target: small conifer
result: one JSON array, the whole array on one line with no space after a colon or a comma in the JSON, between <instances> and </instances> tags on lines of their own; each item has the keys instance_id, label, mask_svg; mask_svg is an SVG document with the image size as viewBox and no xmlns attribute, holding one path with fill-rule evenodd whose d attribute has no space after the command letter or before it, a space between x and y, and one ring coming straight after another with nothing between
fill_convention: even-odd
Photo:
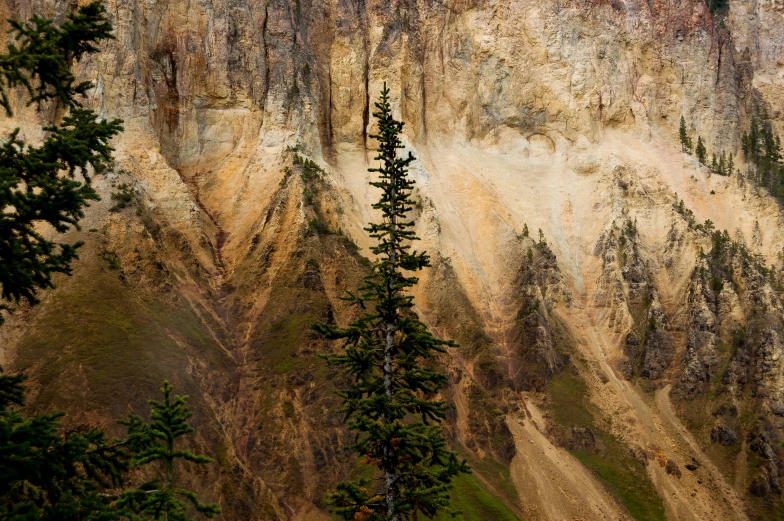
<instances>
[{"instance_id":1,"label":"small conifer","mask_svg":"<svg viewBox=\"0 0 784 521\"><path fill-rule=\"evenodd\" d=\"M690 155L692 148L692 141L688 134L685 120L683 116L681 116L680 121L679 135L680 141L682 148L682 152L689 153Z\"/></svg>"},{"instance_id":2,"label":"small conifer","mask_svg":"<svg viewBox=\"0 0 784 521\"><path fill-rule=\"evenodd\" d=\"M172 398L172 385L167 381L162 386L163 402L150 400L151 409L150 422L146 422L136 415L131 415L128 420L118 422L128 428L128 443L134 453L130 463L136 467L156 466L158 476L136 488L125 492L117 503L117 509L134 521L148 520L175 521L187 521L191 519L187 512L191 507L206 517L211 518L220 513L219 505L202 503L194 492L177 486L175 472L175 463L188 462L195 464L205 464L213 461L207 456L194 454L190 449L179 447L182 437L195 431L188 421L193 414L186 405L188 397L176 395Z\"/></svg>"},{"instance_id":3,"label":"small conifer","mask_svg":"<svg viewBox=\"0 0 784 521\"><path fill-rule=\"evenodd\" d=\"M706 160L706 156L707 152L703 142L700 135L698 139L695 151L699 162L705 166Z\"/></svg>"},{"instance_id":4,"label":"small conifer","mask_svg":"<svg viewBox=\"0 0 784 521\"><path fill-rule=\"evenodd\" d=\"M120 515L115 506L112 490L119 486L128 467L128 457L124 447L107 439L102 430L91 428L63 431L60 421L64 414L25 415L23 377L3 374L0 367L0 519L26 521L96 520L107 521L118 520Z\"/></svg>"}]
</instances>

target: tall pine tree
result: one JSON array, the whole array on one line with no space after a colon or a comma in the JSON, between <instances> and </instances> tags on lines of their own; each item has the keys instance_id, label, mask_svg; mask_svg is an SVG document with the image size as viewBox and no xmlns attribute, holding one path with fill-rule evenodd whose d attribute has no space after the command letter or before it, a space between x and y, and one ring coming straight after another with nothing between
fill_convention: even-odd
<instances>
[{"instance_id":1,"label":"tall pine tree","mask_svg":"<svg viewBox=\"0 0 784 521\"><path fill-rule=\"evenodd\" d=\"M0 104L9 117L13 115L10 90L21 86L28 96L28 105L35 104L40 110L45 102L54 101L56 115L62 107L70 110L59 123L44 127L47 137L40 146L28 146L20 138L19 129L14 130L0 146L0 310L9 310L23 299L34 305L38 290L52 287L52 274L69 272L80 243L60 244L45 237L40 231L45 223L60 234L77 226L86 206L98 197L90 183L89 172L100 173L111 163L110 139L122 130L119 120L99 120L95 112L82 108L81 99L92 86L91 82L77 82L69 67L85 55L97 52L99 42L112 38L112 27L100 2L95 1L67 15L65 22L58 27L49 20L34 16L26 23L10 20L13 36L5 54L0 55Z\"/></svg>"},{"instance_id":2,"label":"tall pine tree","mask_svg":"<svg viewBox=\"0 0 784 521\"><path fill-rule=\"evenodd\" d=\"M431 516L448 507L451 479L471 469L448 449L440 423L446 415L447 405L433 398L446 383L445 376L430 368L428 362L454 343L434 337L413 311L413 298L407 291L419 281L412 273L430 266L427 254L411 250L411 242L418 239L413 231L414 223L407 216L412 209L411 192L415 182L408 177L408 168L414 157L398 157L403 123L393 119L388 90L385 84L373 116L378 119L379 133L373 136L379 143L377 159L381 167L369 170L379 173L379 181L370 184L381 190L381 199L372 206L381 212L382 220L366 229L377 244L371 249L377 260L357 293L349 293L346 298L361 310L362 316L345 328L316 323L313 327L329 340L343 340L343 352L326 358L330 364L341 367L354 382L342 393L344 419L356 436L352 449L378 469L382 479L372 482L365 480L341 483L327 501L346 519L361 521L405 521Z\"/></svg>"},{"instance_id":3,"label":"tall pine tree","mask_svg":"<svg viewBox=\"0 0 784 521\"><path fill-rule=\"evenodd\" d=\"M221 512L218 505L202 503L194 492L177 486L177 467L184 462L195 464L206 464L212 461L208 456L194 454L190 449L180 447L183 436L195 432L188 421L193 414L186 405L188 396L171 396L173 386L167 381L162 386L163 402L150 401L151 411L149 424L136 415L131 415L128 420L118 422L128 428L128 443L134 454L130 463L136 467L157 467L157 476L137 488L125 492L117 503L118 509L132 521L152 520L159 521L187 521L191 519L189 512L191 508L210 519Z\"/></svg>"}]
</instances>

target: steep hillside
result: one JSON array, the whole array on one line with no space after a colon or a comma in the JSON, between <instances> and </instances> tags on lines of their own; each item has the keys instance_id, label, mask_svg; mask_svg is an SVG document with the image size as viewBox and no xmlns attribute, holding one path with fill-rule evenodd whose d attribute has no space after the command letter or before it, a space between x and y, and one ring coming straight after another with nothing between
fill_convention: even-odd
<instances>
[{"instance_id":1,"label":"steep hillside","mask_svg":"<svg viewBox=\"0 0 784 521\"><path fill-rule=\"evenodd\" d=\"M193 398L202 446L217 462L193 481L209 500L220 501L226 519L330 520L321 498L340 477L366 471L341 449L349 439L335 410L340 379L317 355L332 349L307 328L314 321L348 322L352 312L339 297L366 273L374 188L369 186L374 144L371 105L386 81L415 161L417 234L434 261L416 289L417 310L432 329L461 343L438 361L451 380L444 397L454 405L446 426L455 449L469 459L476 473L458 482L454 496L468 519L780 519L784 508L784 389L782 301L783 216L780 204L747 178L739 141L753 114L767 110L777 131L784 134L784 9L779 2L734 0L712 14L703 0L438 0L234 0L186 1L106 0L118 37L78 70L97 84L89 102L105 114L124 118L126 131L116 142L116 169L95 179L103 200L91 208L78 237L86 242L72 278L63 278L37 308L17 311L0 330L0 362L30 374L34 409L68 409L69 421L112 425L112 419L141 408L165 376ZM733 153L741 174L719 177L680 150L677 127L681 116L712 153ZM26 18L37 12L60 19L73 1L0 2L0 17ZM36 124L49 116L20 108L18 120L3 120L0 129L19 125L32 141ZM124 183L134 187L133 202L119 209L110 195Z\"/></svg>"}]
</instances>

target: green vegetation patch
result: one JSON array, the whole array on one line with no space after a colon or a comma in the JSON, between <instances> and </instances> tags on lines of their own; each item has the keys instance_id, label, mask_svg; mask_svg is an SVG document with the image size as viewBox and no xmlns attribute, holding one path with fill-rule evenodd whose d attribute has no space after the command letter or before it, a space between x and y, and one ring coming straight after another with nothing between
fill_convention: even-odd
<instances>
[{"instance_id":1,"label":"green vegetation patch","mask_svg":"<svg viewBox=\"0 0 784 521\"><path fill-rule=\"evenodd\" d=\"M462 519L466 521L518 521L519 519L503 501L491 493L478 478L475 474L462 475L453 481L454 488L450 491L451 508L463 512ZM449 514L443 513L434 518L439 521L445 521L453 519Z\"/></svg>"},{"instance_id":2,"label":"green vegetation patch","mask_svg":"<svg viewBox=\"0 0 784 521\"><path fill-rule=\"evenodd\" d=\"M109 417L120 417L127 413L129 404L136 408L144 408L147 399L156 395L163 380L168 378L185 394L199 394L199 386L186 375L191 356L196 356L217 371L231 364L185 299L180 297L165 305L148 295L135 292L125 284L115 271L107 269L95 250L85 247L73 277L64 281L45 303L38 308L27 336L19 344L16 369L29 374L40 387L40 392L32 405L48 410L55 409L76 410L103 409Z\"/></svg>"},{"instance_id":3,"label":"green vegetation patch","mask_svg":"<svg viewBox=\"0 0 784 521\"><path fill-rule=\"evenodd\" d=\"M633 518L640 521L665 521L665 512L663 503L648 475L644 466L632 456L627 446L610 433L598 427L594 421L595 407L588 400L586 383L579 377L567 369L554 377L549 384L549 393L551 397L553 419L557 425L568 431L574 428L590 429L596 440L596 446L591 448L578 448L569 451L597 476L606 488L628 511Z\"/></svg>"}]
</instances>

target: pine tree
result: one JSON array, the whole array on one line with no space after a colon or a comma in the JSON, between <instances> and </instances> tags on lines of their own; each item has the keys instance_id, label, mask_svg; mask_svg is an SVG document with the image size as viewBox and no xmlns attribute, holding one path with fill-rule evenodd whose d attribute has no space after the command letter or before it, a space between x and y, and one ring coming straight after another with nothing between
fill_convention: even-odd
<instances>
[{"instance_id":1,"label":"pine tree","mask_svg":"<svg viewBox=\"0 0 784 521\"><path fill-rule=\"evenodd\" d=\"M10 118L13 114L8 91L22 86L29 96L28 105L35 104L40 110L42 103L53 100L72 111L57 125L43 127L48 136L39 147L28 147L19 137L19 129L13 131L0 148L0 310L8 310L10 304L23 298L34 304L37 289L51 287L52 273L68 273L78 244L59 244L46 240L37 230L45 222L60 233L76 224L88 202L98 198L85 176L88 165L96 172L101 172L112 158L108 140L122 130L118 120L98 122L94 113L80 108L78 97L92 87L89 82L76 83L69 67L83 56L97 51L97 42L111 37L112 28L99 2L93 2L68 15L65 22L58 28L49 20L33 16L29 24L9 20L14 36L5 53L0 55L0 104ZM60 420L64 413L28 416L24 414L24 377L4 375L0 367L0 519L23 521L95 520L108 521L120 519L111 490L119 486L128 467L128 452L121 442L109 441L101 430L88 428L62 432ZM85 177L84 183L76 179L78 173Z\"/></svg>"},{"instance_id":2,"label":"pine tree","mask_svg":"<svg viewBox=\"0 0 784 521\"><path fill-rule=\"evenodd\" d=\"M717 173L720 175L726 175L726 166L725 153L723 150L720 156L717 168Z\"/></svg>"},{"instance_id":3,"label":"pine tree","mask_svg":"<svg viewBox=\"0 0 784 521\"><path fill-rule=\"evenodd\" d=\"M753 115L751 122L751 127L748 136L748 143L747 147L748 151L747 160L756 164L759 162L760 152L760 134L759 123L757 117Z\"/></svg>"},{"instance_id":4,"label":"pine tree","mask_svg":"<svg viewBox=\"0 0 784 521\"><path fill-rule=\"evenodd\" d=\"M112 27L100 2L95 1L69 14L62 25L56 26L49 20L34 16L27 24L9 19L14 35L5 54L0 55L0 105L9 117L13 115L9 90L22 86L29 97L28 105L36 105L40 110L45 102L54 101L57 114L60 107L70 110L59 123L44 127L47 137L40 146L26 146L16 128L0 146L0 208L4 209L0 214L0 310L8 310L23 299L34 305L38 290L53 287L52 274L69 272L80 243L59 244L46 238L40 233L41 225L47 224L60 233L77 226L86 206L98 197L90 183L89 172L102 173L111 162L110 139L122 130L119 120L99 120L93 111L82 108L80 100L93 85L89 82L77 82L69 67L85 55L97 52L100 41L112 38Z\"/></svg>"},{"instance_id":5,"label":"pine tree","mask_svg":"<svg viewBox=\"0 0 784 521\"><path fill-rule=\"evenodd\" d=\"M726 169L727 175L733 175L735 172L733 153L729 153L727 159L727 167Z\"/></svg>"},{"instance_id":6,"label":"pine tree","mask_svg":"<svg viewBox=\"0 0 784 521\"><path fill-rule=\"evenodd\" d=\"M433 398L446 383L446 377L430 368L428 362L454 344L434 337L412 310L414 298L406 292L419 280L411 274L430 265L428 255L411 250L411 242L418 239L413 230L414 222L405 217L412 208L411 191L415 182L408 177L408 167L414 159L410 154L404 158L399 157L403 124L392 117L388 90L385 84L373 116L378 119L379 131L373 138L379 141L377 160L381 167L369 170L380 174L380 180L371 184L382 191L381 199L372 206L383 214L382 222L369 225L367 230L377 244L371 249L377 259L357 294L349 293L346 299L361 310L362 316L345 328L316 323L313 328L331 340L343 340L343 349L340 354L326 357L329 363L342 368L354 382L342 393L344 420L355 433L355 440L350 448L363 457L365 462L377 467L383 477L372 483L368 479L341 483L327 501L346 519L361 521L405 521L431 516L448 507L450 482L456 476L471 469L447 448L440 423L445 416L447 408L444 402Z\"/></svg>"},{"instance_id":7,"label":"pine tree","mask_svg":"<svg viewBox=\"0 0 784 521\"><path fill-rule=\"evenodd\" d=\"M128 455L121 443L109 441L102 430L89 428L62 432L60 420L64 413L30 416L23 415L24 395L23 377L4 375L0 368L0 520L39 521L92 520L111 521L119 519L120 515L114 504L115 497L110 491L119 486L128 467Z\"/></svg>"},{"instance_id":8,"label":"pine tree","mask_svg":"<svg viewBox=\"0 0 784 521\"><path fill-rule=\"evenodd\" d=\"M703 142L700 135L698 139L696 147L696 152L698 160L701 164L705 165L706 161L706 156L707 152Z\"/></svg>"},{"instance_id":9,"label":"pine tree","mask_svg":"<svg viewBox=\"0 0 784 521\"><path fill-rule=\"evenodd\" d=\"M715 153L713 155L712 153L712 158L710 168L711 172L716 173L718 172L718 162Z\"/></svg>"},{"instance_id":10,"label":"pine tree","mask_svg":"<svg viewBox=\"0 0 784 521\"><path fill-rule=\"evenodd\" d=\"M683 116L681 116L680 123L679 134L680 142L682 146L682 152L689 153L690 155L692 148L692 141L687 132L686 124L685 120Z\"/></svg>"},{"instance_id":11,"label":"pine tree","mask_svg":"<svg viewBox=\"0 0 784 521\"><path fill-rule=\"evenodd\" d=\"M186 521L190 519L188 512L190 506L206 517L211 518L220 513L219 505L202 503L194 492L176 486L175 465L183 461L199 464L205 464L212 461L209 457L195 454L188 449L177 448L182 437L195 431L187 421L194 415L186 406L188 396L170 396L174 387L167 381L162 386L163 402L149 401L151 406L150 423L146 423L139 416L131 415L128 420L118 422L128 428L128 443L134 453L130 463L136 467L157 466L159 476L143 484L138 488L125 492L117 503L117 508L132 521L151 520L174 521Z\"/></svg>"}]
</instances>

